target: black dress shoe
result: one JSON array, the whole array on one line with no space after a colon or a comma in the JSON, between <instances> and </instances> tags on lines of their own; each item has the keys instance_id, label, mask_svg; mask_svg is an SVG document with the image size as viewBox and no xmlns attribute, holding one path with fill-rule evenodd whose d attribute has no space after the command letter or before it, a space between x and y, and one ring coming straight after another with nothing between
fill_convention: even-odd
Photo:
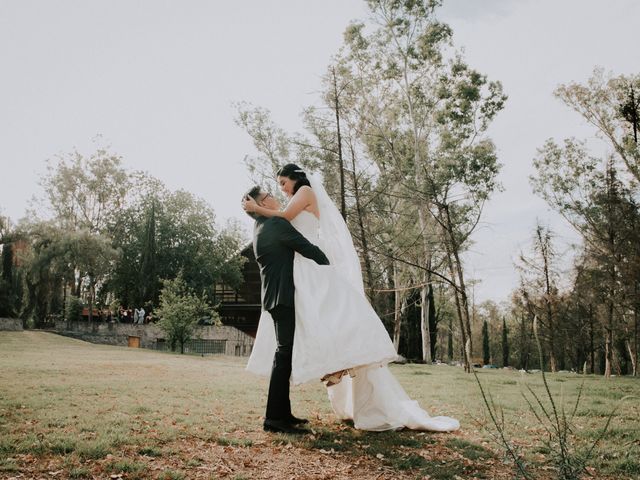
<instances>
[{"instance_id":1,"label":"black dress shoe","mask_svg":"<svg viewBox=\"0 0 640 480\"><path fill-rule=\"evenodd\" d=\"M279 420L265 419L263 426L264 431L271 432L281 433L296 434L301 434L310 433L306 430L298 428L291 423L284 420Z\"/></svg>"},{"instance_id":2,"label":"black dress shoe","mask_svg":"<svg viewBox=\"0 0 640 480\"><path fill-rule=\"evenodd\" d=\"M284 420L290 424L295 425L308 424L310 420L296 417L292 415Z\"/></svg>"}]
</instances>

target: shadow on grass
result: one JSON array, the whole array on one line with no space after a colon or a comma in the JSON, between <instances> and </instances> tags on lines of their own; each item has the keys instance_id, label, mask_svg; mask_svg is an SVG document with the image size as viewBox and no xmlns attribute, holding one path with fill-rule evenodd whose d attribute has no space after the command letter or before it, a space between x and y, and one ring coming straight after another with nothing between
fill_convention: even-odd
<instances>
[{"instance_id":1,"label":"shadow on grass","mask_svg":"<svg viewBox=\"0 0 640 480\"><path fill-rule=\"evenodd\" d=\"M335 429L327 428L314 429L315 434L302 437L280 436L274 439L275 443L292 443L300 447L327 453L337 453L353 456L366 456L378 459L383 464L395 470L414 472L421 478L427 476L434 480L446 480L458 478L466 478L470 475L480 478L486 478L482 464L475 465L453 457L455 451L472 461L494 458L494 454L485 448L468 441L454 438L443 444L438 440L438 435L424 432L406 431L367 432L348 427L348 422L337 425ZM427 457L431 449L436 449L437 460L432 460Z\"/></svg>"},{"instance_id":2,"label":"shadow on grass","mask_svg":"<svg viewBox=\"0 0 640 480\"><path fill-rule=\"evenodd\" d=\"M457 450L466 458L473 461L480 460L484 460L495 457L494 453L482 446L473 443L463 439L453 438L444 444L448 447Z\"/></svg>"}]
</instances>

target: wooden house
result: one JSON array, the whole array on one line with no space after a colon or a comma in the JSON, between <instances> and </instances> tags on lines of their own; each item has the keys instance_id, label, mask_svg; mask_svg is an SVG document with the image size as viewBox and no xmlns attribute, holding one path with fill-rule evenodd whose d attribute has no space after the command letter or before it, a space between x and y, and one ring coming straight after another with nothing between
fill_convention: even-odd
<instances>
[{"instance_id":1,"label":"wooden house","mask_svg":"<svg viewBox=\"0 0 640 480\"><path fill-rule=\"evenodd\" d=\"M235 327L251 336L255 337L261 312L261 283L259 267L255 259L252 244L249 244L240 252L247 260L243 266L243 282L237 290L223 284L217 284L215 288L215 302L221 304L218 309L223 324Z\"/></svg>"}]
</instances>

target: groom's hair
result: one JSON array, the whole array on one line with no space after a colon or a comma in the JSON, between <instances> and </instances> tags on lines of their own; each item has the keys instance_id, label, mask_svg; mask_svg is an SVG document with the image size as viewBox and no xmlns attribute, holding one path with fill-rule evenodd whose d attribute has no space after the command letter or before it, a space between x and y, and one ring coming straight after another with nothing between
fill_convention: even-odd
<instances>
[{"instance_id":1,"label":"groom's hair","mask_svg":"<svg viewBox=\"0 0 640 480\"><path fill-rule=\"evenodd\" d=\"M262 191L262 188L258 185L256 185L253 187L247 192L243 195L243 200L247 198L245 197L250 197L257 201L259 196ZM258 215L254 212L246 212L251 218L256 219L258 218Z\"/></svg>"}]
</instances>

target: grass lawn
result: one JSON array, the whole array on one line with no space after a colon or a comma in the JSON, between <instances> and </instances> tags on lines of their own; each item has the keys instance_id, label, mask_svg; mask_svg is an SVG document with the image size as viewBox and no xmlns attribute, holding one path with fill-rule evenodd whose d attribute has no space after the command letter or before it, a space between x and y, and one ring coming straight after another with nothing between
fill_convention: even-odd
<instances>
[{"instance_id":1,"label":"grass lawn","mask_svg":"<svg viewBox=\"0 0 640 480\"><path fill-rule=\"evenodd\" d=\"M450 435L410 431L375 433L360 432L334 418L321 382L292 388L294 414L310 418L313 433L299 437L264 433L261 428L268 381L244 372L245 359L225 356L199 357L92 344L39 331L0 332L0 478L231 479L281 478L286 479L399 479L514 478L513 469L491 437L491 431L474 377L451 366L395 365L391 368L409 394L433 415L443 414L459 418L463 429ZM586 382L575 420L574 436L576 449L584 449L598 436L609 412L618 405L617 413L589 464L594 478L640 478L640 380L631 378L604 378L569 374L549 375L552 390L571 410L581 381ZM552 454L542 442L546 435L521 395L527 383L542 395L541 376L501 370L481 370L478 375L502 410L510 439L521 448L532 471L540 478L554 478L549 459ZM632 394L635 399L620 400Z\"/></svg>"}]
</instances>

